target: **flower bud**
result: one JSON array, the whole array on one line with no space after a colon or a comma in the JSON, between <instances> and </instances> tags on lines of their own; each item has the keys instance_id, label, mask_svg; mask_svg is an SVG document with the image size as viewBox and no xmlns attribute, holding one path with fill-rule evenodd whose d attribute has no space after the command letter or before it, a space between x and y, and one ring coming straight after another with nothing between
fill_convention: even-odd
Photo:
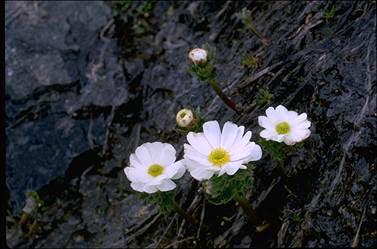
<instances>
[{"instance_id":1,"label":"flower bud","mask_svg":"<svg viewBox=\"0 0 377 249\"><path fill-rule=\"evenodd\" d=\"M177 125L182 128L187 128L191 127L194 123L195 122L195 118L193 113L191 110L187 109L182 109L177 113L176 118Z\"/></svg>"},{"instance_id":2,"label":"flower bud","mask_svg":"<svg viewBox=\"0 0 377 249\"><path fill-rule=\"evenodd\" d=\"M195 48L189 52L189 57L191 61L195 64L200 65L205 64L207 61L208 54L206 50L204 49L199 48Z\"/></svg>"}]
</instances>

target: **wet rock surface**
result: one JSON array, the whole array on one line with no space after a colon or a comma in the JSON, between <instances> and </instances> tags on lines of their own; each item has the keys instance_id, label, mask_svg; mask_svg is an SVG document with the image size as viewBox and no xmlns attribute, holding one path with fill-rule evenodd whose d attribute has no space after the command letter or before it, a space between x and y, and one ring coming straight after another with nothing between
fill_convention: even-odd
<instances>
[{"instance_id":1,"label":"wet rock surface","mask_svg":"<svg viewBox=\"0 0 377 249\"><path fill-rule=\"evenodd\" d=\"M377 139L376 86L376 2L338 2L333 4L319 1L293 4L286 2L263 3L223 2L153 2L149 7L137 2L120 6L101 2L18 2L5 3L6 11L6 157L7 189L9 193L7 224L7 242L10 247L227 247L254 247L375 246L377 241L376 164ZM267 153L255 165L255 184L250 200L260 216L271 225L263 232L256 233L234 202L218 207L205 202L199 185L187 175L180 181L178 198L183 206L209 226L199 229L186 224L176 215L159 214L156 208L146 204L131 190L123 172L130 153L143 142L160 140L174 144L181 156L185 137L175 131L175 114L180 108L189 106L198 107L206 120L218 119L222 124L229 119L253 131L253 140L258 140L257 116L262 115L267 107L258 104L261 87L272 94L272 107L281 104L299 112L306 112L312 124L312 134L302 147L291 149L285 160L285 178L276 174L276 165ZM239 116L224 105L208 85L203 84L188 73L187 51L193 47L208 43L216 49L217 78L229 95L244 106L245 112ZM36 190L44 203L35 219L41 229L29 229L19 225L20 211L25 204L26 190ZM267 47L244 25L237 15L245 6L250 10L255 27L273 41ZM241 64L247 55L258 57L260 62L250 67ZM328 13L333 6L333 17Z\"/></svg>"}]
</instances>

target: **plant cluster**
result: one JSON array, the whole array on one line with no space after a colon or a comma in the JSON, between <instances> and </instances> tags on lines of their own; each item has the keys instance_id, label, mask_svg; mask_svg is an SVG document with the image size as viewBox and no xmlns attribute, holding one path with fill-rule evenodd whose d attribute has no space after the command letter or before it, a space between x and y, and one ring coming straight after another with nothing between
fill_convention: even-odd
<instances>
[{"instance_id":1,"label":"plant cluster","mask_svg":"<svg viewBox=\"0 0 377 249\"><path fill-rule=\"evenodd\" d=\"M179 206L175 199L175 189L177 185L174 181L182 177L187 170L193 178L201 182L208 201L217 205L221 205L233 200L239 203L252 223L259 229L270 226L260 222L255 212L246 196L251 192L254 180L254 167L251 162L261 160L263 151L267 151L278 164L281 172L283 167L286 150L284 144L290 146L298 144L309 137L311 122L307 120L307 114L288 110L285 106L280 105L275 108L270 106L265 110L266 116L258 116L258 125L264 129L259 134L261 138L257 143L251 141L252 133L243 126L239 126L227 120L221 129L219 122L215 120L206 121L200 117L199 113L187 108L180 110L176 116L177 129L186 134L187 143L183 144L184 154L182 159L177 160L175 148L171 144L159 142L148 142L141 145L130 156L130 165L124 169L125 174L131 183L131 188L142 193L141 197L147 202L157 204L162 212L170 212L175 211L191 223L196 224L197 220ZM190 51L189 57L192 62L191 71L202 81L210 84L223 101L231 108L240 113L235 103L225 96L215 79L215 69L213 61L213 51L208 48L206 49L197 48ZM260 106L270 103L271 97L267 90L260 90L261 101Z\"/></svg>"}]
</instances>

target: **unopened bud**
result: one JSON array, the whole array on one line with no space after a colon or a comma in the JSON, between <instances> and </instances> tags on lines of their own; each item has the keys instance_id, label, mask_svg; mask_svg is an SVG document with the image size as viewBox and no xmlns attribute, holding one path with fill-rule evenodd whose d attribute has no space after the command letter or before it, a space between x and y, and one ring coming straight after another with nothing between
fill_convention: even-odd
<instances>
[{"instance_id":1,"label":"unopened bud","mask_svg":"<svg viewBox=\"0 0 377 249\"><path fill-rule=\"evenodd\" d=\"M182 128L188 128L192 126L194 122L195 118L193 113L191 110L187 109L182 109L177 113L176 118L177 125Z\"/></svg>"},{"instance_id":2,"label":"unopened bud","mask_svg":"<svg viewBox=\"0 0 377 249\"><path fill-rule=\"evenodd\" d=\"M189 52L189 57L190 59L193 63L198 65L205 64L207 61L208 54L206 50L204 49L199 48L195 48Z\"/></svg>"}]
</instances>

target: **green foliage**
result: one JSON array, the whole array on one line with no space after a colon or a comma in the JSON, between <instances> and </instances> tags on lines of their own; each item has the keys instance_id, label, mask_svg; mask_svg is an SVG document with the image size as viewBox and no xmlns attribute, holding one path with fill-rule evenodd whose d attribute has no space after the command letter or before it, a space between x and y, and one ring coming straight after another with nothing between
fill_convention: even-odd
<instances>
[{"instance_id":1,"label":"green foliage","mask_svg":"<svg viewBox=\"0 0 377 249\"><path fill-rule=\"evenodd\" d=\"M329 22L332 18L333 20L333 18L335 14L335 5L332 5L331 8L327 8L324 12L323 16L326 22Z\"/></svg>"},{"instance_id":2,"label":"green foliage","mask_svg":"<svg viewBox=\"0 0 377 249\"><path fill-rule=\"evenodd\" d=\"M266 89L262 88L260 89L259 90L259 98L257 100L257 105L260 107L266 106L265 105L270 103L272 100L273 95L269 93L270 92Z\"/></svg>"},{"instance_id":3,"label":"green foliage","mask_svg":"<svg viewBox=\"0 0 377 249\"><path fill-rule=\"evenodd\" d=\"M251 15L251 11L246 8L243 8L241 12L238 15L238 16L246 27L252 30L254 29L254 28Z\"/></svg>"},{"instance_id":4,"label":"green foliage","mask_svg":"<svg viewBox=\"0 0 377 249\"><path fill-rule=\"evenodd\" d=\"M261 60L257 57L249 54L247 54L243 59L241 63L243 66L248 67L256 67L260 64Z\"/></svg>"},{"instance_id":5,"label":"green foliage","mask_svg":"<svg viewBox=\"0 0 377 249\"><path fill-rule=\"evenodd\" d=\"M197 65L193 64L190 70L190 72L194 74L198 77L200 81L206 82L210 80L215 78L215 69L212 63L207 62L206 64L202 65Z\"/></svg>"},{"instance_id":6,"label":"green foliage","mask_svg":"<svg viewBox=\"0 0 377 249\"><path fill-rule=\"evenodd\" d=\"M236 197L244 197L247 192L251 190L254 182L253 177L254 166L252 164L248 164L246 169L241 169L237 171L235 175L231 176L225 174L221 176L215 176L210 179L208 183L210 187L210 193L208 197L209 202L214 203L212 204L219 205L224 204L230 201Z\"/></svg>"},{"instance_id":7,"label":"green foliage","mask_svg":"<svg viewBox=\"0 0 377 249\"><path fill-rule=\"evenodd\" d=\"M302 220L300 216L300 214L301 213L297 212L293 214L292 217L292 221L296 223L300 223Z\"/></svg>"},{"instance_id":8,"label":"green foliage","mask_svg":"<svg viewBox=\"0 0 377 249\"><path fill-rule=\"evenodd\" d=\"M175 196L176 194L174 190L172 191L162 192L158 191L158 192L152 194L142 193L140 195L140 199L144 200L147 203L157 205L162 213L168 213L173 211L176 210L177 205L175 200Z\"/></svg>"},{"instance_id":9,"label":"green foliage","mask_svg":"<svg viewBox=\"0 0 377 249\"><path fill-rule=\"evenodd\" d=\"M131 26L136 35L143 35L146 31L151 30L150 24L148 23L147 19L150 15L151 10L152 11L153 7L152 3L147 1L143 2L136 8L134 3L139 4L130 0L123 0L121 1L116 1L112 2L112 12L114 17L120 18L124 21Z\"/></svg>"},{"instance_id":10,"label":"green foliage","mask_svg":"<svg viewBox=\"0 0 377 249\"><path fill-rule=\"evenodd\" d=\"M279 161L283 161L285 158L285 154L284 145L281 143L269 140L269 141L263 139L259 139L257 143L262 147L263 151L267 151L271 156L274 160Z\"/></svg>"},{"instance_id":11,"label":"green foliage","mask_svg":"<svg viewBox=\"0 0 377 249\"><path fill-rule=\"evenodd\" d=\"M237 15L238 17L248 29L249 29L261 40L263 44L268 45L272 42L271 41L270 39L265 37L257 30L253 24L252 15L251 16L251 11L246 8L243 8L241 12Z\"/></svg>"},{"instance_id":12,"label":"green foliage","mask_svg":"<svg viewBox=\"0 0 377 249\"><path fill-rule=\"evenodd\" d=\"M131 15L131 11L129 10L132 2L131 0L123 0L121 1L116 1L112 2L112 12L113 16L117 17L121 15L122 14L127 13L127 15Z\"/></svg>"},{"instance_id":13,"label":"green foliage","mask_svg":"<svg viewBox=\"0 0 377 249\"><path fill-rule=\"evenodd\" d=\"M152 6L153 7L151 2L143 2L140 6L139 4L138 11L139 13L144 14L150 14L148 13L152 10Z\"/></svg>"}]
</instances>

